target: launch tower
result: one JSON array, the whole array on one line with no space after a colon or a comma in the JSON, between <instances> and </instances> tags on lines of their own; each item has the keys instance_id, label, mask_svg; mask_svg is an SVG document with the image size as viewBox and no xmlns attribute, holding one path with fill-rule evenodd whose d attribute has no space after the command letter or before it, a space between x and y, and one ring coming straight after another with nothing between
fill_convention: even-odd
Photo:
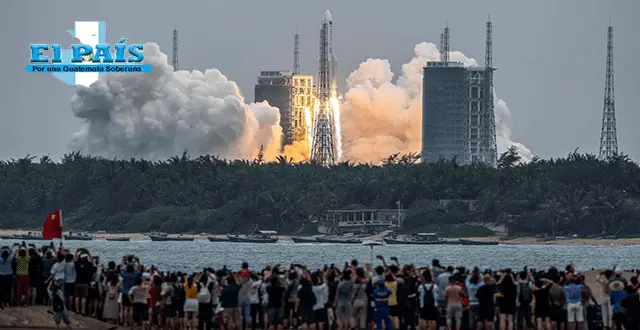
<instances>
[{"instance_id":1,"label":"launch tower","mask_svg":"<svg viewBox=\"0 0 640 330\"><path fill-rule=\"evenodd\" d=\"M179 69L178 64L179 66L178 57L178 33L177 26L174 25L173 35L172 64L174 71L178 71Z\"/></svg>"},{"instance_id":2,"label":"launch tower","mask_svg":"<svg viewBox=\"0 0 640 330\"><path fill-rule=\"evenodd\" d=\"M607 50L606 69L605 86L604 103L599 151L599 156L601 159L605 159L616 156L618 153L618 148L616 122L615 109L614 84L613 61L613 28L610 23L608 30L608 37Z\"/></svg>"},{"instance_id":3,"label":"launch tower","mask_svg":"<svg viewBox=\"0 0 640 330\"><path fill-rule=\"evenodd\" d=\"M314 121L313 126L310 162L325 166L330 166L336 164L336 152L334 142L334 127L333 123L334 117L332 110L331 98L336 97L334 57L331 44L332 26L333 22L331 14L327 9L324 15L320 32L319 59L316 101L313 119Z\"/></svg>"}]
</instances>

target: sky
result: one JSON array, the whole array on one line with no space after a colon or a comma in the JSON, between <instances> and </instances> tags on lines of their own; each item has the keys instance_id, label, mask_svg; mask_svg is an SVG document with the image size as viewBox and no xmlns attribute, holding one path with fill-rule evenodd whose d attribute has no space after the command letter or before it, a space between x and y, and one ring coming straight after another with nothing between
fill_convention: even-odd
<instances>
[{"instance_id":1,"label":"sky","mask_svg":"<svg viewBox=\"0 0 640 330\"><path fill-rule=\"evenodd\" d=\"M121 37L127 37L130 43L156 42L164 53L171 54L173 25L178 26L180 69L218 69L230 79L236 81L247 101L253 101L253 88L260 70L291 70L293 58L293 36L297 29L300 36L301 73L316 74L319 30L324 11L330 9L334 20L334 52L339 60L340 85L344 87L347 76L368 58L388 58L397 77L400 73L400 66L412 59L414 46L423 41L439 44L439 34L446 21L451 30L451 50L457 50L484 63L485 25L489 13L494 24L493 63L498 69L494 78L497 95L506 101L511 112L512 140L522 143L540 157L563 157L574 150L597 154L602 116L606 51L606 31L610 18L614 28L615 88L619 150L640 162L640 93L638 55L640 51L640 19L640 0L544 0L526 1L504 0L405 0L396 2L377 0L233 0L189 0L180 2L163 0L121 1L61 1L5 0L0 2L0 43L3 47L0 71L0 159L47 155L57 160L68 151L71 137L84 123L72 114L69 101L75 92L75 86L64 85L51 75L25 72L31 43L60 43L66 45L77 42L65 31L73 28L74 21L107 21L107 43L115 43Z\"/></svg>"}]
</instances>

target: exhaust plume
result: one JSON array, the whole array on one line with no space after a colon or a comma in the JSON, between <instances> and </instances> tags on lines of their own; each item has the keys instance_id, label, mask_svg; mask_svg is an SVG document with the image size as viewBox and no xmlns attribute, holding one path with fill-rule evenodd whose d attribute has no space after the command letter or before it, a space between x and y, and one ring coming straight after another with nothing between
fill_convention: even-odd
<instances>
[{"instance_id":1,"label":"exhaust plume","mask_svg":"<svg viewBox=\"0 0 640 330\"><path fill-rule=\"evenodd\" d=\"M236 83L229 80L216 68L203 71L175 71L167 62L167 56L161 52L157 44L149 43L144 45L145 53L144 63L151 64L154 69L148 73L109 73L88 87L79 86L71 100L73 114L87 122L72 138L70 149L97 156L125 158L133 157L154 160L165 159L182 153L185 149L195 156L209 154L227 159L251 159L256 157L262 146L265 159L273 159L278 155L282 132L279 111L266 102L246 104Z\"/></svg>"},{"instance_id":2,"label":"exhaust plume","mask_svg":"<svg viewBox=\"0 0 640 330\"><path fill-rule=\"evenodd\" d=\"M421 151L422 105L422 85L423 69L428 61L440 61L440 52L434 44L424 42L414 46L415 58L402 66L402 75L393 83L394 76L388 60L371 58L360 64L359 68L350 74L347 80L347 91L341 114L343 145L343 160L348 161L378 164L382 159L396 153L416 153ZM523 161L529 161L534 155L525 145L511 141L511 131L509 127L510 111L503 100L494 97L497 144L499 153L506 151L511 145L515 145ZM475 59L466 57L463 53L456 51L450 53L450 60L461 62L466 66L478 66Z\"/></svg>"}]
</instances>

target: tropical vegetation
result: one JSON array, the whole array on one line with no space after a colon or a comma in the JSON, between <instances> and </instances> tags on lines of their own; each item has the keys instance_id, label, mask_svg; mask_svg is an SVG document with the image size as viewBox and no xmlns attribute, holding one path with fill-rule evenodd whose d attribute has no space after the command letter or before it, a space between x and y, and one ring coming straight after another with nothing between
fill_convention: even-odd
<instances>
[{"instance_id":1,"label":"tropical vegetation","mask_svg":"<svg viewBox=\"0 0 640 330\"><path fill-rule=\"evenodd\" d=\"M173 232L243 233L256 225L263 229L273 229L285 233L294 233L314 220L321 219L326 210L362 206L373 208L395 208L399 201L407 210L404 229L445 228L468 223L494 223L506 225L511 234L586 235L630 235L639 233L640 167L626 156L600 160L591 155L574 152L563 158L546 160L537 158L522 164L516 150L512 148L500 156L497 169L478 164L461 166L449 161L427 164L419 163L417 155L392 155L380 165L342 163L328 168L306 163L295 164L282 156L274 162L266 162L260 157L253 161L227 161L208 156L191 158L186 154L159 162L138 159L112 160L71 153L56 162L45 156L37 160L31 156L0 162L0 223L3 228L39 228L49 212L59 208L63 210L65 229L134 232L158 231Z\"/></svg>"}]
</instances>

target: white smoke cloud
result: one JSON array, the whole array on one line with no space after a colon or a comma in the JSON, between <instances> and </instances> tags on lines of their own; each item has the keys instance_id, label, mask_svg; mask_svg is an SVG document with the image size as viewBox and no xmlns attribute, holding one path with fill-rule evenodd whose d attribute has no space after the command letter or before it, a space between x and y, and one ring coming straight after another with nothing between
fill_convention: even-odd
<instances>
[{"instance_id":1,"label":"white smoke cloud","mask_svg":"<svg viewBox=\"0 0 640 330\"><path fill-rule=\"evenodd\" d=\"M250 159L255 157L263 145L265 157L272 158L278 153L282 131L279 123L280 119L279 110L265 102L246 104L235 82L228 80L219 70L211 69L204 71L175 71L167 62L167 56L161 52L156 43L145 44L145 62L154 68L148 73L108 73L89 87L79 86L71 100L71 105L74 115L87 121L85 126L74 135L70 145L71 149L98 156L126 158L133 157L157 160L179 155L186 149L190 155L210 154L229 159Z\"/></svg>"},{"instance_id":2,"label":"white smoke cloud","mask_svg":"<svg viewBox=\"0 0 640 330\"><path fill-rule=\"evenodd\" d=\"M377 163L392 154L399 153L419 152L421 148L422 106L421 98L423 69L428 61L440 61L440 52L434 44L424 42L414 46L415 58L402 66L402 74L394 85L392 72L388 60L376 59L369 59L360 64L359 68L350 74L347 80L347 89L341 115L343 143L343 160ZM510 112L505 102L495 96L496 129L498 152L504 152L512 145L516 146L520 155L525 162L534 156L526 146L511 140L511 131L509 127ZM475 59L466 57L463 53L456 51L450 54L450 60L461 62L466 66L478 66Z\"/></svg>"}]
</instances>

